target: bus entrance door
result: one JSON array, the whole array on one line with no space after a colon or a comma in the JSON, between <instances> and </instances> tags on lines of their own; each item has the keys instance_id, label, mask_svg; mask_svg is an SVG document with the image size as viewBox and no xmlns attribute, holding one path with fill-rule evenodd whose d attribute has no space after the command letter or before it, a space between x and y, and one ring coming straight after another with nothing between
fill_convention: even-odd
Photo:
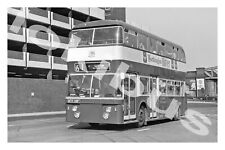
<instances>
[{"instance_id":1,"label":"bus entrance door","mask_svg":"<svg viewBox=\"0 0 225 150\"><path fill-rule=\"evenodd\" d=\"M136 100L137 90L136 86L137 76L135 75L126 75L124 81L124 120L128 120L135 119L136 117L136 108L135 110Z\"/></svg>"}]
</instances>

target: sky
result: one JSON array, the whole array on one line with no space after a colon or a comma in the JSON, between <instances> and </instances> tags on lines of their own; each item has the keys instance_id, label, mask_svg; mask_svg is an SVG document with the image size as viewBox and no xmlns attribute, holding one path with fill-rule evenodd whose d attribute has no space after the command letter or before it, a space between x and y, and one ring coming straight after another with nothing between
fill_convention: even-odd
<instances>
[{"instance_id":1,"label":"sky","mask_svg":"<svg viewBox=\"0 0 225 150\"><path fill-rule=\"evenodd\" d=\"M190 71L195 70L199 67L210 67L217 66L217 8L149 8L126 8L126 21L131 24L132 24L163 38L182 46L186 54L186 71Z\"/></svg>"}]
</instances>

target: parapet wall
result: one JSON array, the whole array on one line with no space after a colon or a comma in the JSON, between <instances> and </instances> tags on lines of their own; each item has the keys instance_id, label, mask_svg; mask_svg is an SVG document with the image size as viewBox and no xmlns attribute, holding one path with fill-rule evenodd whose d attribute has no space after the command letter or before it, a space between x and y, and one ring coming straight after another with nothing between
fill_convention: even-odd
<instances>
[{"instance_id":1,"label":"parapet wall","mask_svg":"<svg viewBox=\"0 0 225 150\"><path fill-rule=\"evenodd\" d=\"M61 111L65 110L64 99L65 99L67 87L65 81L61 80L54 80L38 79L16 78L8 78L8 114L28 113L37 112Z\"/></svg>"}]
</instances>

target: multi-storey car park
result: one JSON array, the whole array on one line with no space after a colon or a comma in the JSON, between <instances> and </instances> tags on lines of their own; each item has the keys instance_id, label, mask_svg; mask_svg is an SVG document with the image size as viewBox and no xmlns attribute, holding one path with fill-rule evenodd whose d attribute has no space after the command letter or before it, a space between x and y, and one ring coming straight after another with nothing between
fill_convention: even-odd
<instances>
[{"instance_id":1,"label":"multi-storey car park","mask_svg":"<svg viewBox=\"0 0 225 150\"><path fill-rule=\"evenodd\" d=\"M72 7L58 8L36 8L27 7L29 8L21 7L10 7L7 14L8 20L7 27L8 25L8 36L7 40L8 46L7 52L8 52L8 114L10 115L15 114L39 112L64 111L64 103L63 99L66 94L66 85L64 80L67 72L67 67L66 62L61 59L61 56L68 44L69 40L69 35L72 29L73 28L80 23L105 19L105 8L76 8ZM34 27L37 26L48 30L35 31L39 29Z\"/></svg>"},{"instance_id":2,"label":"multi-storey car park","mask_svg":"<svg viewBox=\"0 0 225 150\"><path fill-rule=\"evenodd\" d=\"M67 45L69 40L69 34L74 27L78 24L84 22L105 19L105 13L104 9L98 8L74 8L69 7L65 8L14 8L8 8L8 77L29 78L56 79L60 79L64 80L66 73L67 68L66 64L60 57ZM43 31L38 32L35 37L31 32L35 32L31 26L40 25L45 27L53 31L48 33ZM20 28L18 32L14 32L11 27L13 26L19 26ZM15 21L16 19L21 21Z\"/></svg>"}]
</instances>

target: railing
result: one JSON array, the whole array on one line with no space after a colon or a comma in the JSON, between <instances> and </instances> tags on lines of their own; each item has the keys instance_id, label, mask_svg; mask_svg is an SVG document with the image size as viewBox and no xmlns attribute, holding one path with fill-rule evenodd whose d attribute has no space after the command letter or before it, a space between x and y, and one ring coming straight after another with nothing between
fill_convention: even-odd
<instances>
[{"instance_id":1,"label":"railing","mask_svg":"<svg viewBox=\"0 0 225 150\"><path fill-rule=\"evenodd\" d=\"M8 50L8 65L17 66L25 66L26 64L26 58L25 60L26 56L26 52L20 52L16 51Z\"/></svg>"},{"instance_id":2,"label":"railing","mask_svg":"<svg viewBox=\"0 0 225 150\"><path fill-rule=\"evenodd\" d=\"M72 28L73 28L77 25L82 23L84 22L76 19L72 19Z\"/></svg>"},{"instance_id":3,"label":"railing","mask_svg":"<svg viewBox=\"0 0 225 150\"><path fill-rule=\"evenodd\" d=\"M9 7L8 9L8 13L12 15L13 15L25 18L25 8L21 7Z\"/></svg>"},{"instance_id":4,"label":"railing","mask_svg":"<svg viewBox=\"0 0 225 150\"><path fill-rule=\"evenodd\" d=\"M69 23L69 17L63 16L56 13L52 13L53 15L53 19L61 22L68 23Z\"/></svg>"},{"instance_id":5,"label":"railing","mask_svg":"<svg viewBox=\"0 0 225 150\"><path fill-rule=\"evenodd\" d=\"M32 30L27 28L27 33L28 43L32 43L38 45L50 46L50 34L42 31L36 32L38 31Z\"/></svg>"},{"instance_id":6,"label":"railing","mask_svg":"<svg viewBox=\"0 0 225 150\"><path fill-rule=\"evenodd\" d=\"M44 62L49 62L49 56L45 55L30 53L29 54L29 61L33 61Z\"/></svg>"},{"instance_id":7,"label":"railing","mask_svg":"<svg viewBox=\"0 0 225 150\"><path fill-rule=\"evenodd\" d=\"M44 10L39 8L28 7L30 8L26 8L27 14L27 18L33 20L49 24L50 22L50 12L48 10Z\"/></svg>"},{"instance_id":8,"label":"railing","mask_svg":"<svg viewBox=\"0 0 225 150\"><path fill-rule=\"evenodd\" d=\"M51 40L52 38L52 47L66 49L69 42L69 38L68 37L58 36L52 34L51 36L52 36Z\"/></svg>"},{"instance_id":9,"label":"railing","mask_svg":"<svg viewBox=\"0 0 225 150\"><path fill-rule=\"evenodd\" d=\"M60 58L62 57L58 57L52 56L52 69L61 70L67 70L67 66L65 61Z\"/></svg>"},{"instance_id":10,"label":"railing","mask_svg":"<svg viewBox=\"0 0 225 150\"><path fill-rule=\"evenodd\" d=\"M32 67L41 68L45 68L50 69L51 67L51 56L37 54L31 53L27 53L27 67Z\"/></svg>"},{"instance_id":11,"label":"railing","mask_svg":"<svg viewBox=\"0 0 225 150\"><path fill-rule=\"evenodd\" d=\"M89 15L89 8L83 7L72 7L72 10L83 13L84 14Z\"/></svg>"},{"instance_id":12,"label":"railing","mask_svg":"<svg viewBox=\"0 0 225 150\"><path fill-rule=\"evenodd\" d=\"M90 11L90 16L92 16L96 18L103 19L104 21L105 17L105 11L103 9L97 8L92 8L91 6Z\"/></svg>"},{"instance_id":13,"label":"railing","mask_svg":"<svg viewBox=\"0 0 225 150\"><path fill-rule=\"evenodd\" d=\"M62 59L60 58L62 57L57 57L53 56L53 62L57 64L64 64L65 66L66 62Z\"/></svg>"},{"instance_id":14,"label":"railing","mask_svg":"<svg viewBox=\"0 0 225 150\"><path fill-rule=\"evenodd\" d=\"M11 25L8 25L8 33L11 33L19 35L24 35L24 28L23 27L19 27L17 28L20 29L15 32L11 29L16 26Z\"/></svg>"},{"instance_id":15,"label":"railing","mask_svg":"<svg viewBox=\"0 0 225 150\"><path fill-rule=\"evenodd\" d=\"M56 13L51 12L51 19L52 25L59 26L63 28L71 29L71 18L69 17L63 16Z\"/></svg>"},{"instance_id":16,"label":"railing","mask_svg":"<svg viewBox=\"0 0 225 150\"><path fill-rule=\"evenodd\" d=\"M45 10L37 8L29 8L28 7L29 13L37 15L48 18L48 14L49 14L47 10Z\"/></svg>"},{"instance_id":17,"label":"railing","mask_svg":"<svg viewBox=\"0 0 225 150\"><path fill-rule=\"evenodd\" d=\"M24 59L23 54L23 52L14 51L10 50L8 50L8 58L18 59L23 60Z\"/></svg>"},{"instance_id":18,"label":"railing","mask_svg":"<svg viewBox=\"0 0 225 150\"><path fill-rule=\"evenodd\" d=\"M18 41L25 42L25 28L23 27L18 27L14 26L10 25L8 25L8 39L15 40L13 41ZM14 27L16 27L16 29L17 30L13 30L14 28ZM18 28L18 31L17 29Z\"/></svg>"},{"instance_id":19,"label":"railing","mask_svg":"<svg viewBox=\"0 0 225 150\"><path fill-rule=\"evenodd\" d=\"M69 38L68 37L58 36L59 39L61 43L68 44L69 42Z\"/></svg>"},{"instance_id":20,"label":"railing","mask_svg":"<svg viewBox=\"0 0 225 150\"><path fill-rule=\"evenodd\" d=\"M29 36L35 38L46 40L49 40L49 34L45 32L41 31L38 32L34 30L30 30L29 28Z\"/></svg>"},{"instance_id":21,"label":"railing","mask_svg":"<svg viewBox=\"0 0 225 150\"><path fill-rule=\"evenodd\" d=\"M21 7L11 7L11 8L19 10L23 10L23 8Z\"/></svg>"}]
</instances>

